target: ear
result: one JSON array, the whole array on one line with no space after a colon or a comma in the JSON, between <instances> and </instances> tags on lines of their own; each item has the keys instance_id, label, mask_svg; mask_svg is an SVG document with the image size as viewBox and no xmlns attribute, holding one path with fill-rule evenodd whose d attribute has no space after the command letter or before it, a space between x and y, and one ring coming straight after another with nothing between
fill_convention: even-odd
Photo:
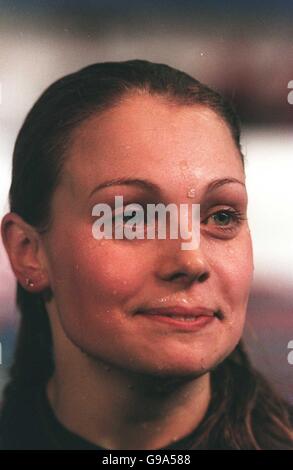
<instances>
[{"instance_id":1,"label":"ear","mask_svg":"<svg viewBox=\"0 0 293 470\"><path fill-rule=\"evenodd\" d=\"M3 243L9 258L11 266L16 277L19 282L24 288L30 292L38 293L49 287L49 279L46 267L46 259L42 241L37 231L30 225L23 221L23 219L15 213L9 211L3 218L1 224L1 232Z\"/></svg>"}]
</instances>

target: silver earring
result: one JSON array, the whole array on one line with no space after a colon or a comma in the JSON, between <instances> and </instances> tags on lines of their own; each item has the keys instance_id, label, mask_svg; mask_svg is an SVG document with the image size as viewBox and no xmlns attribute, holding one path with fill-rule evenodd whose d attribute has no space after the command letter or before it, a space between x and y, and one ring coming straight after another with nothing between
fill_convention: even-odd
<instances>
[{"instance_id":1,"label":"silver earring","mask_svg":"<svg viewBox=\"0 0 293 470\"><path fill-rule=\"evenodd\" d=\"M27 286L30 287L34 287L34 283L30 278L26 278L26 280L25 281Z\"/></svg>"}]
</instances>

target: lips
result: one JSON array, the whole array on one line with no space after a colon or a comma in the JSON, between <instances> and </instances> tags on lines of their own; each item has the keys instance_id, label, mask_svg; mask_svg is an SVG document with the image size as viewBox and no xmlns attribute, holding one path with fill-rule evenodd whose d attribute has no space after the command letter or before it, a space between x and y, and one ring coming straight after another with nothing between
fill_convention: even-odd
<instances>
[{"instance_id":1,"label":"lips","mask_svg":"<svg viewBox=\"0 0 293 470\"><path fill-rule=\"evenodd\" d=\"M216 325L219 318L219 310L215 310L211 308L201 307L194 307L186 305L182 306L177 305L173 305L161 307L157 307L153 305L151 308L144 308L140 309L135 313L147 321L154 322L154 324L161 323L166 328L170 328L177 333L195 333L200 331L209 325Z\"/></svg>"},{"instance_id":2,"label":"lips","mask_svg":"<svg viewBox=\"0 0 293 470\"><path fill-rule=\"evenodd\" d=\"M137 311L137 314L161 316L185 320L193 320L199 317L212 317L216 316L219 317L219 310L204 307L170 306L163 306L165 307L153 308L144 308Z\"/></svg>"}]
</instances>

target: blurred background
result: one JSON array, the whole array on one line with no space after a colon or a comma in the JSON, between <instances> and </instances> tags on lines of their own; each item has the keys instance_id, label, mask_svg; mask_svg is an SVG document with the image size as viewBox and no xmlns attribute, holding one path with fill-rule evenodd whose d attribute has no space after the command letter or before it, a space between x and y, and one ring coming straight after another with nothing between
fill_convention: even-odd
<instances>
[{"instance_id":1,"label":"blurred background","mask_svg":"<svg viewBox=\"0 0 293 470\"><path fill-rule=\"evenodd\" d=\"M293 365L288 362L288 342L293 339L293 222L292 217L293 195L293 105L289 103L289 82L293 80L293 4L291 0L267 1L247 0L243 1L149 0L70 0L34 1L0 1L0 219L8 210L8 193L11 175L11 163L14 141L25 115L43 90L56 79L93 62L134 59L139 58L165 63L183 70L220 91L233 101L241 117L243 129L242 145L246 160L247 187L249 198L248 212L254 247L255 275L248 310L245 332L245 341L252 360L284 396L293 403ZM16 281L0 241L0 340L2 347L0 370L0 398L12 358L18 322L18 314L15 302Z\"/></svg>"}]
</instances>

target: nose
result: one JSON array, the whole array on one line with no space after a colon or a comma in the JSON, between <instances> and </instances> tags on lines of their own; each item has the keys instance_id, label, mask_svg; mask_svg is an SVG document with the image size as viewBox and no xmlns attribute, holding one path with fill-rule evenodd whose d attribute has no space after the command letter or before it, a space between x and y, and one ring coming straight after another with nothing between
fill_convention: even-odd
<instances>
[{"instance_id":1,"label":"nose","mask_svg":"<svg viewBox=\"0 0 293 470\"><path fill-rule=\"evenodd\" d=\"M169 246L166 250L167 252L160 257L158 275L161 280L172 282L179 284L189 285L195 282L201 283L207 280L210 276L210 269L203 252L201 248L189 250L184 250L179 246L174 247Z\"/></svg>"}]
</instances>

